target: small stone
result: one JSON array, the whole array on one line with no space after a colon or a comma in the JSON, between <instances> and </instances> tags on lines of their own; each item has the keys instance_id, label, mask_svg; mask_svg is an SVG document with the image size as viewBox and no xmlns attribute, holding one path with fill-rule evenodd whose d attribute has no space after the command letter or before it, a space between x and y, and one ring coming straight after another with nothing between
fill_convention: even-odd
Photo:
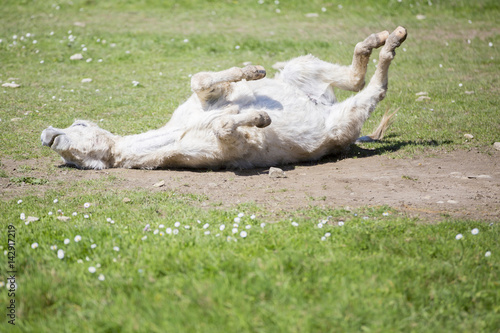
<instances>
[{"instance_id":1,"label":"small stone","mask_svg":"<svg viewBox=\"0 0 500 333\"><path fill-rule=\"evenodd\" d=\"M85 78L81 80L81 83L88 83L92 82L92 79L90 78Z\"/></svg>"},{"instance_id":2,"label":"small stone","mask_svg":"<svg viewBox=\"0 0 500 333\"><path fill-rule=\"evenodd\" d=\"M426 19L426 16L421 14L417 14L419 15L416 15L416 17L418 20L422 20Z\"/></svg>"},{"instance_id":3,"label":"small stone","mask_svg":"<svg viewBox=\"0 0 500 333\"><path fill-rule=\"evenodd\" d=\"M66 222L70 220L70 217L62 216L58 216L57 219L63 222Z\"/></svg>"},{"instance_id":4,"label":"small stone","mask_svg":"<svg viewBox=\"0 0 500 333\"><path fill-rule=\"evenodd\" d=\"M83 27L84 27L87 25L83 22L74 22L74 26Z\"/></svg>"},{"instance_id":5,"label":"small stone","mask_svg":"<svg viewBox=\"0 0 500 333\"><path fill-rule=\"evenodd\" d=\"M417 95L415 96L424 96L428 95L428 93L423 91L415 94Z\"/></svg>"},{"instance_id":6,"label":"small stone","mask_svg":"<svg viewBox=\"0 0 500 333\"><path fill-rule=\"evenodd\" d=\"M472 95L470 94L474 94L474 91L465 91L465 94Z\"/></svg>"},{"instance_id":7,"label":"small stone","mask_svg":"<svg viewBox=\"0 0 500 333\"><path fill-rule=\"evenodd\" d=\"M464 134L464 137L467 139L472 139L475 137L471 134Z\"/></svg>"},{"instance_id":8,"label":"small stone","mask_svg":"<svg viewBox=\"0 0 500 333\"><path fill-rule=\"evenodd\" d=\"M496 150L500 150L500 142L495 142L493 145L493 146Z\"/></svg>"},{"instance_id":9,"label":"small stone","mask_svg":"<svg viewBox=\"0 0 500 333\"><path fill-rule=\"evenodd\" d=\"M83 55L79 53L75 54L70 57L70 60L81 60L83 59Z\"/></svg>"},{"instance_id":10,"label":"small stone","mask_svg":"<svg viewBox=\"0 0 500 333\"><path fill-rule=\"evenodd\" d=\"M22 118L16 117L17 118L12 118L11 121L14 122L22 120Z\"/></svg>"},{"instance_id":11,"label":"small stone","mask_svg":"<svg viewBox=\"0 0 500 333\"><path fill-rule=\"evenodd\" d=\"M479 179L490 179L493 177L489 175L477 175L479 176L475 176L474 178Z\"/></svg>"},{"instance_id":12,"label":"small stone","mask_svg":"<svg viewBox=\"0 0 500 333\"><path fill-rule=\"evenodd\" d=\"M452 172L448 175L451 177L461 179L466 179L465 175L460 172Z\"/></svg>"},{"instance_id":13,"label":"small stone","mask_svg":"<svg viewBox=\"0 0 500 333\"><path fill-rule=\"evenodd\" d=\"M310 18L314 18L319 17L319 14L315 13L309 13L305 14L305 17Z\"/></svg>"},{"instance_id":14,"label":"small stone","mask_svg":"<svg viewBox=\"0 0 500 333\"><path fill-rule=\"evenodd\" d=\"M287 177L285 173L282 169L273 167L272 166L269 170L269 177L272 178L285 178Z\"/></svg>"},{"instance_id":15,"label":"small stone","mask_svg":"<svg viewBox=\"0 0 500 333\"><path fill-rule=\"evenodd\" d=\"M431 100L431 98L427 96L421 96L417 98L416 101L419 102L426 100Z\"/></svg>"},{"instance_id":16,"label":"small stone","mask_svg":"<svg viewBox=\"0 0 500 333\"><path fill-rule=\"evenodd\" d=\"M162 187L165 185L165 181L163 180L159 182L158 182L153 185L153 187L159 187L157 188Z\"/></svg>"},{"instance_id":17,"label":"small stone","mask_svg":"<svg viewBox=\"0 0 500 333\"><path fill-rule=\"evenodd\" d=\"M12 88L16 88L20 87L20 85L15 83L16 82L6 82L8 83L4 83L3 82L2 87Z\"/></svg>"},{"instance_id":18,"label":"small stone","mask_svg":"<svg viewBox=\"0 0 500 333\"><path fill-rule=\"evenodd\" d=\"M38 217L28 216L26 220L26 221L30 223L33 222L38 221L39 219Z\"/></svg>"},{"instance_id":19,"label":"small stone","mask_svg":"<svg viewBox=\"0 0 500 333\"><path fill-rule=\"evenodd\" d=\"M123 198L122 202L127 203L131 202L132 200L130 198L126 197L124 198Z\"/></svg>"},{"instance_id":20,"label":"small stone","mask_svg":"<svg viewBox=\"0 0 500 333\"><path fill-rule=\"evenodd\" d=\"M454 200L448 200L447 202L451 204L457 204L458 202Z\"/></svg>"}]
</instances>

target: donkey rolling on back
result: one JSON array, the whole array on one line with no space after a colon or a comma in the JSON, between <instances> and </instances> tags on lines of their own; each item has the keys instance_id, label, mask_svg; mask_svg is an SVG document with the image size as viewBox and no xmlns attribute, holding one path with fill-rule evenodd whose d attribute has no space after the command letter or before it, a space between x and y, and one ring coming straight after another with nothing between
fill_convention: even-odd
<instances>
[{"instance_id":1,"label":"donkey rolling on back","mask_svg":"<svg viewBox=\"0 0 500 333\"><path fill-rule=\"evenodd\" d=\"M362 126L376 106L385 96L388 85L388 68L395 55L395 50L406 38L406 28L399 27L390 34L386 31L371 35L356 45L351 66L343 66L322 61L310 55L300 57L275 65L280 71L274 79L265 78L265 68L258 66L236 67L219 72L202 72L192 76L191 85L194 94L175 110L169 122L161 128L141 134L126 136L115 135L88 121L77 121L65 129L49 127L41 133L42 143L60 154L66 164L86 169L122 168L237 168L265 167L320 159L326 155L342 151L359 137ZM381 47L378 65L372 78L364 89L367 66L372 49ZM337 102L333 91L334 87L360 92L342 102Z\"/></svg>"}]
</instances>

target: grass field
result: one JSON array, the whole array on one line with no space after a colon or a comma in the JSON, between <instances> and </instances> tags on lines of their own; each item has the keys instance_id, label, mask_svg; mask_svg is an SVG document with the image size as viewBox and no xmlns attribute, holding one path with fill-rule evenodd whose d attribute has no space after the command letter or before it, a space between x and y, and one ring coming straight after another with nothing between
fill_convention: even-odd
<instances>
[{"instance_id":1,"label":"grass field","mask_svg":"<svg viewBox=\"0 0 500 333\"><path fill-rule=\"evenodd\" d=\"M112 176L79 182L37 195L37 189L46 180L30 177L31 169L21 161L52 157L55 153L40 145L40 132L48 126L66 127L76 119L88 119L117 134L131 134L159 127L189 94L190 75L202 70L219 70L249 62L264 65L272 76L271 64L310 52L324 60L349 64L355 44L371 33L404 25L410 33L391 66L388 95L366 125L365 134L373 128L386 108L401 108L385 142L368 145L395 158L473 147L488 154L500 131L499 95L500 41L498 1L311 1L125 1L3 1L0 5L0 83L15 81L20 88L0 88L0 158L19 161L26 177L12 177L9 170L0 167L0 177L9 179L11 184L32 183L25 196L2 198L0 213L0 293L0 305L7 315L10 302L15 301L15 327L5 314L0 324L0 332L235 332L500 332L500 224L450 219L434 224L404 216L391 207L309 209L285 212L277 217L251 202L227 210L200 208L204 196L108 189ZM431 99L418 103L416 93L426 91ZM15 292L7 279L16 270ZM69 60L76 53L82 53L83 60ZM9 249L8 242L15 234L15 244ZM370 63L369 77L377 64ZM339 92L339 100L351 94Z\"/></svg>"}]
</instances>

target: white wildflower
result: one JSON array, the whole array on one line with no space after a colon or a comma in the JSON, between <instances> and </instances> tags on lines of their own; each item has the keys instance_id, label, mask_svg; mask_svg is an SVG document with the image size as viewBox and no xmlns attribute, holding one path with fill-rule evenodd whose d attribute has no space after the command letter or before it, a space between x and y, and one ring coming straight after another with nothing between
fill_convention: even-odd
<instances>
[{"instance_id":1,"label":"white wildflower","mask_svg":"<svg viewBox=\"0 0 500 333\"><path fill-rule=\"evenodd\" d=\"M94 273L96 272L96 268L92 266L91 265L88 269L89 272L93 274Z\"/></svg>"},{"instance_id":2,"label":"white wildflower","mask_svg":"<svg viewBox=\"0 0 500 333\"><path fill-rule=\"evenodd\" d=\"M247 237L247 232L245 231L241 231L240 233L240 237L245 238Z\"/></svg>"},{"instance_id":3,"label":"white wildflower","mask_svg":"<svg viewBox=\"0 0 500 333\"><path fill-rule=\"evenodd\" d=\"M479 229L477 228L475 228L471 230L471 232L473 235L477 235L479 233Z\"/></svg>"},{"instance_id":4,"label":"white wildflower","mask_svg":"<svg viewBox=\"0 0 500 333\"><path fill-rule=\"evenodd\" d=\"M59 249L57 253L57 257L60 259L63 259L65 254L63 250L61 249Z\"/></svg>"},{"instance_id":5,"label":"white wildflower","mask_svg":"<svg viewBox=\"0 0 500 333\"><path fill-rule=\"evenodd\" d=\"M32 249L34 249L38 248L39 244L38 246L38 243L34 242L36 243L31 244Z\"/></svg>"},{"instance_id":6,"label":"white wildflower","mask_svg":"<svg viewBox=\"0 0 500 333\"><path fill-rule=\"evenodd\" d=\"M463 238L463 235L461 234L457 234L455 238L457 240L459 240Z\"/></svg>"},{"instance_id":7,"label":"white wildflower","mask_svg":"<svg viewBox=\"0 0 500 333\"><path fill-rule=\"evenodd\" d=\"M80 235L76 235L74 238L74 241L77 242L81 241L82 237Z\"/></svg>"}]
</instances>

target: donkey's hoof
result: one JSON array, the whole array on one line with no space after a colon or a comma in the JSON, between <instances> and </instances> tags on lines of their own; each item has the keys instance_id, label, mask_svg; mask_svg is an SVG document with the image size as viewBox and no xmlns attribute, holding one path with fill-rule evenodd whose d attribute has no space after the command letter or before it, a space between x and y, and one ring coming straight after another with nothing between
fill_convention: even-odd
<instances>
[{"instance_id":1,"label":"donkey's hoof","mask_svg":"<svg viewBox=\"0 0 500 333\"><path fill-rule=\"evenodd\" d=\"M407 29L401 26L399 26L393 31L393 35L394 33L399 39L401 44L402 43L403 43L407 36Z\"/></svg>"},{"instance_id":2,"label":"donkey's hoof","mask_svg":"<svg viewBox=\"0 0 500 333\"><path fill-rule=\"evenodd\" d=\"M389 36L389 32L387 31L383 31L372 35L367 38L370 39L370 43L372 48L378 48L384 45L386 41Z\"/></svg>"},{"instance_id":3,"label":"donkey's hoof","mask_svg":"<svg viewBox=\"0 0 500 333\"><path fill-rule=\"evenodd\" d=\"M242 69L246 80L258 80L264 78L266 75L266 71L264 67L259 65L253 66L254 65L251 65L247 66Z\"/></svg>"},{"instance_id":4,"label":"donkey's hoof","mask_svg":"<svg viewBox=\"0 0 500 333\"><path fill-rule=\"evenodd\" d=\"M257 120L255 126L259 128L263 128L269 126L271 123L272 122L270 117L267 112L261 111L259 112L258 113Z\"/></svg>"},{"instance_id":5,"label":"donkey's hoof","mask_svg":"<svg viewBox=\"0 0 500 333\"><path fill-rule=\"evenodd\" d=\"M386 41L386 46L392 51L396 48L400 46L405 40L407 36L407 31L405 27L399 26L390 34Z\"/></svg>"}]
</instances>

